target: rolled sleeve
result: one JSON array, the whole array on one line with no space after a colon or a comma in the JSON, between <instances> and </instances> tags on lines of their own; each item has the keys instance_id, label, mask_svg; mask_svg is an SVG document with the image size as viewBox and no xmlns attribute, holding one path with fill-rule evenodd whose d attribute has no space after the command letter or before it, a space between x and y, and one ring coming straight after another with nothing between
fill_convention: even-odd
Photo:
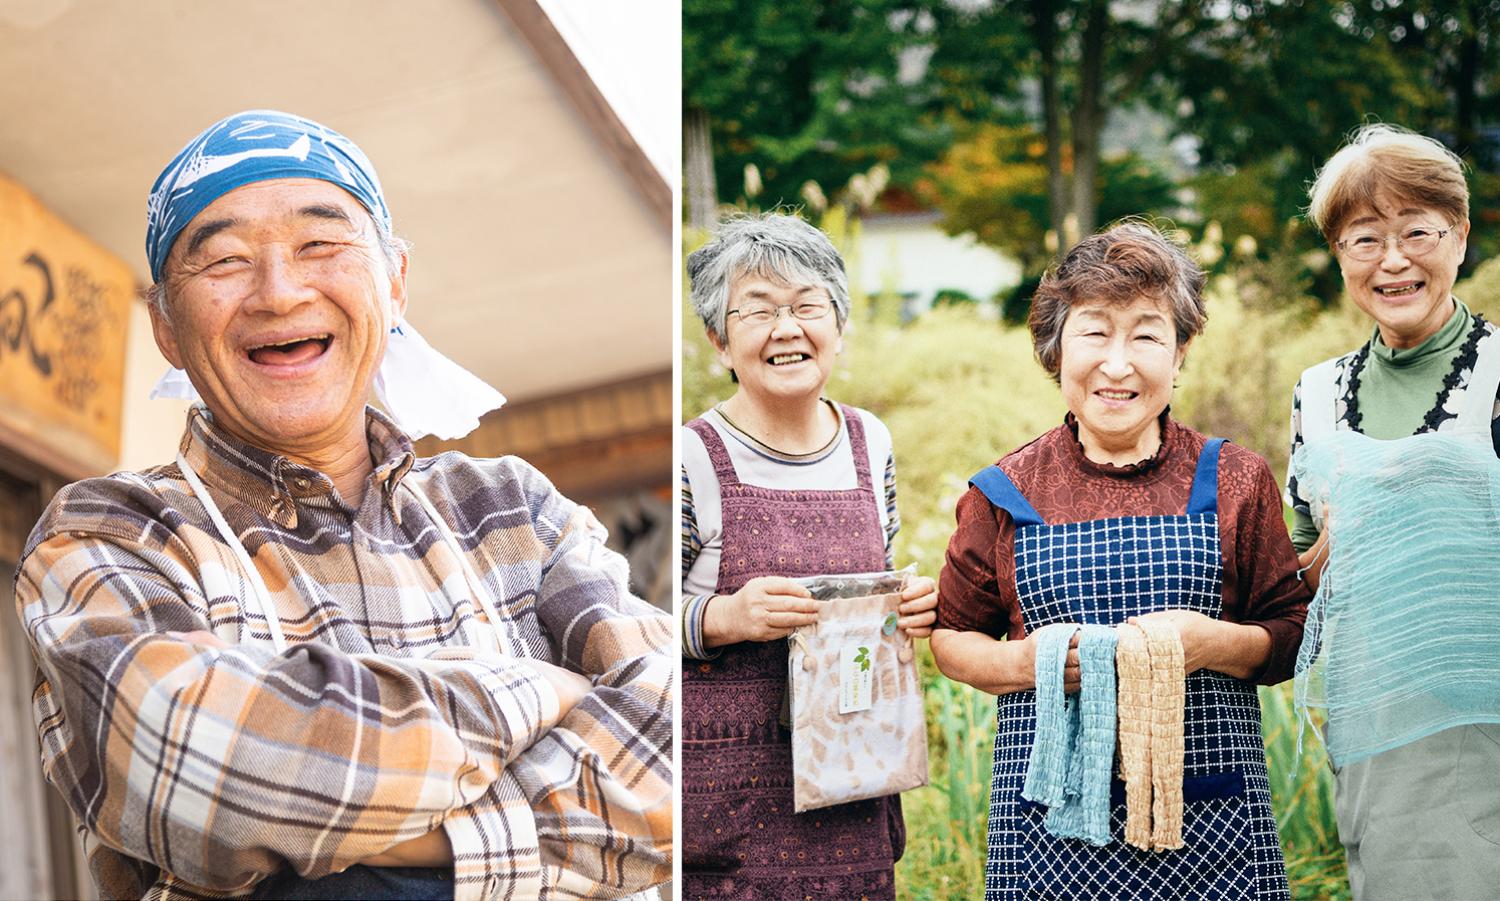
<instances>
[{"instance_id":1,"label":"rolled sleeve","mask_svg":"<svg viewBox=\"0 0 1500 901\"><path fill-rule=\"evenodd\" d=\"M545 851L547 885L559 897L618 897L664 882L670 877L672 843L672 740L676 661L671 616L629 594L625 559L604 546L606 531L589 510L564 498L534 469L521 477L546 554L537 600L537 613L556 643L564 665L593 679L594 689L549 733L523 754L511 768L534 810ZM566 842L548 842L551 835L565 836Z\"/></svg>"}]
</instances>

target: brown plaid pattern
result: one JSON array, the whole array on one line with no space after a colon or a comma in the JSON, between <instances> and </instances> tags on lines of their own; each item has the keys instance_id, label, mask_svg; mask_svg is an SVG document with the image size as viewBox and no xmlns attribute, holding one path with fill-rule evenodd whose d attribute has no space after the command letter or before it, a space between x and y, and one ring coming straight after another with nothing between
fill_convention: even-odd
<instances>
[{"instance_id":1,"label":"brown plaid pattern","mask_svg":"<svg viewBox=\"0 0 1500 901\"><path fill-rule=\"evenodd\" d=\"M278 656L246 577L175 465L78 482L59 493L30 537L17 578L16 601L40 668L34 699L44 771L78 817L97 884L106 897L217 897L244 893L265 875L289 867L312 879L337 871L441 825L453 843L457 899L614 898L663 881L670 876L673 656L670 618L627 593L625 561L603 546L604 531L588 510L561 497L542 475L517 458L477 460L453 453L417 461L408 438L373 410L366 429L376 470L360 509L345 507L324 475L216 432L201 406L191 414L181 447L267 585L289 648ZM510 659L522 655L548 660L592 677L594 692L555 726L558 699L546 682ZM472 598L459 562L405 484L416 483L442 514L503 622L491 624ZM235 646L219 651L166 634L207 629Z\"/></svg>"}]
</instances>

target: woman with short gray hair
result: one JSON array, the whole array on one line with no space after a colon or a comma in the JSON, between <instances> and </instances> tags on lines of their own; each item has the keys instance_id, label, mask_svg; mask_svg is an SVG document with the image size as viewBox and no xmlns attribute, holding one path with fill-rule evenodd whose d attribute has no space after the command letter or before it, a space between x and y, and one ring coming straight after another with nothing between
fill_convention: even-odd
<instances>
[{"instance_id":1,"label":"woman with short gray hair","mask_svg":"<svg viewBox=\"0 0 1500 901\"><path fill-rule=\"evenodd\" d=\"M903 851L905 834L897 796L885 797L794 814L790 730L780 724L789 662L785 638L794 628L817 622L819 605L795 577L889 570L892 540L898 528L891 434L873 414L823 398L851 307L843 261L825 234L794 216L769 214L728 218L711 241L687 258L692 300L722 364L738 386L733 395L685 426L682 432L682 569L684 661L682 755L684 897L748 899L895 898L893 864ZM931 578L916 578L903 593L898 626L915 638L929 635L937 596Z\"/></svg>"}]
</instances>

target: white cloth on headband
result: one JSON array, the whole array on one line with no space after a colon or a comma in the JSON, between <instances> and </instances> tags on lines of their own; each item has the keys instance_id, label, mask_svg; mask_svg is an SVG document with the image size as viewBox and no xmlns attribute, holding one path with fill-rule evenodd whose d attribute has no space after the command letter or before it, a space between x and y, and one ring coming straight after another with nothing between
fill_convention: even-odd
<instances>
[{"instance_id":1,"label":"white cloth on headband","mask_svg":"<svg viewBox=\"0 0 1500 901\"><path fill-rule=\"evenodd\" d=\"M502 406L506 400L504 395L464 368L431 347L409 323L399 319L388 338L385 354L375 378L374 391L382 406L400 428L415 440L430 434L448 440L461 438L478 427L481 416ZM150 398L200 400L199 395L182 369L170 368L151 390Z\"/></svg>"}]
</instances>

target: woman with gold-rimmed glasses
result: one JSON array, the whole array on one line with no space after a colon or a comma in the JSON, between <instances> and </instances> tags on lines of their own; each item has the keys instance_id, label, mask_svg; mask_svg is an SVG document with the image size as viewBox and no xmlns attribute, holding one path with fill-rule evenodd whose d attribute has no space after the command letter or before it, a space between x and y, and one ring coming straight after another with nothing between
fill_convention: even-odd
<instances>
[{"instance_id":1,"label":"woman with gold-rimmed glasses","mask_svg":"<svg viewBox=\"0 0 1500 901\"><path fill-rule=\"evenodd\" d=\"M1320 171L1311 190L1310 218L1334 250L1349 299L1374 320L1371 337L1361 348L1304 371L1292 400L1292 447L1357 447L1360 439L1338 433L1353 432L1388 441L1403 439L1402 465L1395 474L1352 469L1346 461L1339 475L1369 489L1384 478L1413 479L1415 461L1448 438L1411 441L1411 435L1474 436L1478 468L1493 471L1490 447L1500 456L1499 339L1496 328L1451 294L1470 232L1468 191L1460 159L1436 141L1386 124L1361 127ZM1355 898L1493 897L1500 880L1500 777L1500 709L1477 717L1455 710L1444 728L1419 736L1385 713L1387 701L1428 710L1445 702L1397 679L1328 681L1328 747L1336 769L1336 818ZM1384 639L1411 648L1427 642L1424 619L1436 623L1437 639L1466 603L1498 604L1500 597L1462 598L1454 585L1436 610L1419 611L1406 591L1385 599L1378 590L1351 595L1346 588L1355 572L1334 561L1344 599L1326 608L1322 592L1309 615L1309 642L1321 631L1323 663L1348 673L1367 648L1347 641L1386 604L1395 606L1404 629ZM1323 577L1331 549L1322 496L1289 473L1286 496L1294 511L1293 542L1314 587ZM1447 657L1442 664L1449 680L1471 682L1474 661ZM1364 748L1348 745L1346 721L1384 737ZM1408 563L1427 580L1444 577L1436 561L1425 557ZM1398 565L1412 543L1394 542L1376 551ZM1409 528L1444 526L1415 512ZM1335 505L1330 517L1337 524L1346 513ZM1450 540L1475 542L1475 536L1454 534ZM1444 481L1464 474L1445 470Z\"/></svg>"},{"instance_id":2,"label":"woman with gold-rimmed glasses","mask_svg":"<svg viewBox=\"0 0 1500 901\"><path fill-rule=\"evenodd\" d=\"M796 627L817 622L818 604L794 577L882 571L892 567L891 542L898 528L891 434L872 414L823 398L850 310L844 263L825 234L797 217L771 214L726 219L712 241L687 258L693 304L722 363L738 386L735 394L686 425L682 433L682 565L684 673L682 731L683 897L697 899L895 898L893 866L905 844L898 797L877 798L796 814L793 807L790 731L781 724L789 661L785 638ZM916 578L903 594L899 627L916 638L930 634L936 595L932 579Z\"/></svg>"}]
</instances>

